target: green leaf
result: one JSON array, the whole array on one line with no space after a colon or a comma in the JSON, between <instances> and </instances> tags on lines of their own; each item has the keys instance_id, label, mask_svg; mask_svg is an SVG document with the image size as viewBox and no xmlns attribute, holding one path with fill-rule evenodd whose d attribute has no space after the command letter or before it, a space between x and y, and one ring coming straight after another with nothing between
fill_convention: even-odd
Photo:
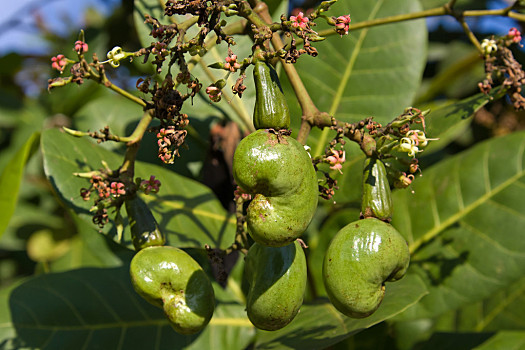
<instances>
[{"instance_id":1,"label":"green leaf","mask_svg":"<svg viewBox=\"0 0 525 350\"><path fill-rule=\"evenodd\" d=\"M155 175L162 183L159 195L151 195L142 197L148 204L159 224L160 229L166 234L170 245L181 247L197 247L202 248L204 244L223 249L229 246L233 241L235 233L235 218L226 212L209 188L197 182L179 175L168 170L154 165L136 162L135 175L144 179L149 179L150 175ZM90 171L102 168L102 160L106 161L111 169L117 169L123 160L121 156L105 150L86 139L78 139L54 129L44 131L42 138L42 151L44 155L44 168L46 175L64 203L71 207L80 217L91 224L92 216L89 212L92 202L83 200L80 196L80 188L89 187L89 180L76 177L72 173ZM127 228L124 244L128 247L132 247L129 235ZM107 224L104 233L108 234L111 224ZM123 218L126 212L122 210ZM115 234L112 238L117 239Z\"/></svg>"},{"instance_id":2,"label":"green leaf","mask_svg":"<svg viewBox=\"0 0 525 350\"><path fill-rule=\"evenodd\" d=\"M480 350L516 350L525 348L525 332L502 331L497 333L447 333L443 332L434 334L429 340L417 344L413 349L416 350L439 350L443 349L452 350L469 350L473 349Z\"/></svg>"},{"instance_id":3,"label":"green leaf","mask_svg":"<svg viewBox=\"0 0 525 350\"><path fill-rule=\"evenodd\" d=\"M111 133L120 136L126 136L130 135L144 112L142 107L121 96L113 94L101 97L91 101L84 105L75 115L75 128L81 131L98 131L106 126L108 126ZM107 149L112 150L123 148L123 144L111 142L105 142L100 145Z\"/></svg>"},{"instance_id":4,"label":"green leaf","mask_svg":"<svg viewBox=\"0 0 525 350\"><path fill-rule=\"evenodd\" d=\"M209 325L201 333L191 336L179 335L172 329L162 311L148 303L138 296L133 289L129 277L128 267L105 269L87 268L61 273L43 275L29 279L8 293L1 293L0 303L5 304L8 296L8 306L0 311L0 334L13 335L12 328L16 330L17 341L27 347L42 349L170 349L244 349L252 340L255 332L244 311L244 306L237 304L219 304Z\"/></svg>"},{"instance_id":5,"label":"green leaf","mask_svg":"<svg viewBox=\"0 0 525 350\"><path fill-rule=\"evenodd\" d=\"M474 349L481 350L516 350L525 348L525 332L502 331L493 335L493 336L478 347Z\"/></svg>"},{"instance_id":6,"label":"green leaf","mask_svg":"<svg viewBox=\"0 0 525 350\"><path fill-rule=\"evenodd\" d=\"M0 176L0 211L3 215L0 215L0 238L7 227L15 209L18 197L19 190L23 175L24 167L29 158L35 153L38 148L40 133L33 133L19 151L14 156L6 166Z\"/></svg>"},{"instance_id":7,"label":"green leaf","mask_svg":"<svg viewBox=\"0 0 525 350\"><path fill-rule=\"evenodd\" d=\"M164 11L162 7L160 2L156 0L134 0L134 17L135 27L139 36L139 40L143 47L147 47L151 45L151 43L155 41L150 35L152 27L148 24L144 23L146 14L161 21L163 23L162 19L164 16Z\"/></svg>"},{"instance_id":8,"label":"green leaf","mask_svg":"<svg viewBox=\"0 0 525 350\"><path fill-rule=\"evenodd\" d=\"M328 302L322 302L316 305L303 305L298 315L289 325L282 329L274 332L258 331L255 349L323 349L340 341L362 330L372 326L398 314L417 302L422 297L426 294L426 290L421 280L416 276L408 276L397 282L387 284L386 295L380 308L372 315L364 319L352 319L341 314Z\"/></svg>"},{"instance_id":9,"label":"green leaf","mask_svg":"<svg viewBox=\"0 0 525 350\"><path fill-rule=\"evenodd\" d=\"M314 44L320 54L317 58L301 57L295 65L306 87L318 109L329 113L339 120L347 122L355 122L372 115L376 121L385 124L393 119L411 104L420 84L426 56L426 44L427 38L425 21L420 20L361 29L341 38L337 35L330 36L324 41ZM372 1L349 0L337 2L330 10L331 14L352 14L352 24L398 14L413 12L420 10L419 2L414 0L395 2L382 0ZM326 129L320 135L314 131L309 142L318 139L318 145L312 149L314 157L321 154L328 140L330 131ZM302 115L296 104L291 104L291 115ZM319 30L327 27L319 22Z\"/></svg>"},{"instance_id":10,"label":"green leaf","mask_svg":"<svg viewBox=\"0 0 525 350\"><path fill-rule=\"evenodd\" d=\"M481 93L451 104L449 104L432 111L425 120L427 137L432 138L439 138L439 140L431 141L425 149L424 155L437 151L443 148L465 131L471 121L471 117L480 109L493 99L499 97L500 89L494 89L487 95Z\"/></svg>"},{"instance_id":11,"label":"green leaf","mask_svg":"<svg viewBox=\"0 0 525 350\"><path fill-rule=\"evenodd\" d=\"M395 209L392 223L408 240L412 257L410 272L419 274L425 281L430 293L402 316L406 319L432 317L483 299L521 278L525 272L525 240L523 228L525 224L525 170L524 166L525 132L521 132L484 142L464 152L439 163L423 172L423 176L417 179L412 187L413 191L395 191L394 196Z\"/></svg>"}]
</instances>

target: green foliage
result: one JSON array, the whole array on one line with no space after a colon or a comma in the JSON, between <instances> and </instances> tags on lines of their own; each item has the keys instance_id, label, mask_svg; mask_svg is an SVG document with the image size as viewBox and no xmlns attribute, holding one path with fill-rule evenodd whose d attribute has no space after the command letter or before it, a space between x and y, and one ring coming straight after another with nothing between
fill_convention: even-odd
<instances>
[{"instance_id":1,"label":"green foliage","mask_svg":"<svg viewBox=\"0 0 525 350\"><path fill-rule=\"evenodd\" d=\"M182 247L203 247L204 243L218 247L225 248L232 242L235 229L235 219L224 210L210 189L195 181L154 165L139 162L136 167L136 175L146 180L152 173L161 181L163 194L147 196L143 197L152 211L159 225L160 230L165 234L170 245ZM57 130L46 130L42 136L42 150L44 157L44 168L47 176L64 203L73 209L89 225L95 226L91 221L92 215L89 211L91 204L82 200L79 189L89 186L89 180L73 176L77 172L87 172L102 168L103 160L111 166L117 166L121 159L118 155L105 150L86 139L76 139ZM104 232L117 241L119 240L117 233L106 228ZM131 240L130 236L125 236L122 241L126 246L131 247ZM123 210L121 216L126 217Z\"/></svg>"},{"instance_id":2,"label":"green foliage","mask_svg":"<svg viewBox=\"0 0 525 350\"><path fill-rule=\"evenodd\" d=\"M368 117L385 126L411 105L429 112L423 124L411 125L435 139L418 155L420 169L407 189L392 189L393 216L391 224L408 242L410 265L403 279L387 285L383 301L375 312L362 320L346 317L331 304L324 282L322 265L329 248L342 250L345 255L355 247L330 247L330 241L351 222L359 222L362 206L363 164L366 158L359 145L346 139L345 160L340 173L322 157L337 131L313 127L305 140L317 169L318 182L302 144L283 130L273 133L261 130L241 142L237 131L244 137L255 130L252 119L257 94L251 65L244 72L247 89L240 99L231 89L240 73L211 68L234 53L240 60L252 54L253 38L235 33L235 45L218 44L212 31L201 54L184 53L192 77L198 78L203 89L184 103L181 113L189 114L188 135L174 164L162 164L159 158L159 119L153 120L134 157L128 152L135 145L123 142L97 142L88 137L76 138L60 130L61 125L87 132L108 128L113 136L129 137L152 106L147 93L136 91L133 79L151 77L164 86L168 63L162 64L163 75L142 64L144 58L123 59L118 72L107 64L105 68L112 83L124 87L131 93L126 98L106 89L103 84L88 80L82 85L44 91L38 96L25 96L16 85L15 73L24 67L18 55L0 58L3 96L0 97L0 349L520 349L525 347L525 131L514 131L523 127L522 116L508 110L503 98L505 91L497 86L488 94L476 93L478 81L484 78L483 61L475 47L465 40L450 43L451 36L433 32L429 42L424 18L351 30L348 36L331 35L323 41L312 42L319 54L317 58L302 54L294 65L299 75L295 78L287 73L277 57L273 58L284 96L278 98L289 105L292 135L296 137L308 108L325 112L342 123L355 123ZM130 227L138 222L128 218L124 202L108 209L109 222L102 228L93 223L93 200L83 200L81 189L91 187L87 173L107 168L114 170L126 165L123 159L136 158L128 188L134 193L152 175L162 183L159 192L147 194L139 189L135 197L140 204L134 216L146 218L147 228L141 232L163 232L167 246L180 248L202 279L211 281L216 306L208 325L195 335L177 334L161 309L152 306L134 290L129 268L135 256ZM251 249L245 262L241 221L247 213L249 230L262 214L249 208L268 190L272 205L294 205L287 208L287 223L300 222L307 268L294 276L301 297L290 294L286 286L276 291L263 307L277 310L273 301L291 297L297 304L279 328L250 322L246 309L262 300L253 300L255 281L273 277L269 285L281 286L283 271L268 273L280 260L266 251L255 254ZM151 37L146 13L169 25L169 19L162 18L165 4L156 0L135 0L117 19L134 23L136 34L113 38L106 25L95 23L86 34L90 47L103 61L105 41L126 51L147 47L157 40ZM337 16L351 14L352 25L394 15L401 15L444 5L445 0L361 1L339 0L324 15ZM235 148L244 154L257 147L245 143L264 133L265 141L271 140L267 159L279 159L270 167L258 168L260 153L242 165L232 163ZM337 181L338 189L329 201L318 200L316 189L325 172ZM234 177L245 191L257 196L248 206L245 193L227 194L211 184L217 177L234 188ZM395 158L386 158L384 171L407 173L410 159L394 151ZM503 128L482 125L473 115L500 109ZM226 83L220 103L211 103L205 88L223 79ZM288 1L266 1L274 22L281 23L280 15L287 11ZM479 9L480 1L458 0L455 9ZM324 33L333 29L320 17L312 29ZM280 147L293 145L296 152L289 160L277 151ZM296 90L299 78L313 104L297 98L306 96ZM379 286L385 279L397 279L390 271L380 277ZM191 26L185 36L196 36L199 26ZM341 267L337 281L351 278ZM238 18L235 16L220 18L233 26ZM71 45L59 50L75 58ZM288 191L280 201L273 201L277 192ZM183 84L176 88L183 94L192 90ZM372 270L360 271L351 284ZM299 171L292 164L299 159L304 166ZM170 68L174 80L180 66ZM180 25L186 18L172 17ZM282 227L270 227L274 235ZM390 210L381 218L388 221ZM296 240L293 246L303 253ZM298 207L309 207L305 214Z\"/></svg>"},{"instance_id":3,"label":"green foliage","mask_svg":"<svg viewBox=\"0 0 525 350\"><path fill-rule=\"evenodd\" d=\"M3 190L0 194L0 212L2 212L2 216L0 216L0 237L7 227L16 206L20 184L22 181L24 167L29 158L36 152L38 145L40 135L34 132L20 150L16 153L3 170L3 171L0 175L0 186Z\"/></svg>"}]
</instances>

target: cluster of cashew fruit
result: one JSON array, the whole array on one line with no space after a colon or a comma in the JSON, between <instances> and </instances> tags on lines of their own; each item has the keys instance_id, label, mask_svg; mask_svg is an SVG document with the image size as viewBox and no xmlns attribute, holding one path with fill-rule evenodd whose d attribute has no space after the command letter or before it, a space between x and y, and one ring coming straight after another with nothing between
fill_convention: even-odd
<instances>
[{"instance_id":1,"label":"cluster of cashew fruit","mask_svg":"<svg viewBox=\"0 0 525 350\"><path fill-rule=\"evenodd\" d=\"M305 231L313 218L318 204L318 180L312 161L304 146L289 135L290 114L276 74L272 66L263 60L255 60L254 67L256 98L253 119L256 131L243 139L235 151L233 162L233 176L238 186L253 198L246 209L246 220L248 232L254 242L248 250L245 260L245 277L248 283L246 312L248 317L255 327L270 331L282 328L293 320L302 304L307 281L307 265L302 245L297 240ZM379 158L369 158L365 163L363 185L362 213L364 218L342 228L333 239L326 253L323 268L324 282L331 302L342 313L351 317L366 317L375 311L383 299L385 281L394 281L402 277L408 268L409 254L405 239L388 223L392 213L390 190L384 165ZM182 250L164 245L165 241L158 229L155 220L146 205L137 197L126 201L133 242L138 252L132 261L130 270L133 287L142 297L154 305L161 307L175 330L185 335L201 331L208 323L214 311L214 293L210 281L198 263Z\"/></svg>"}]
</instances>

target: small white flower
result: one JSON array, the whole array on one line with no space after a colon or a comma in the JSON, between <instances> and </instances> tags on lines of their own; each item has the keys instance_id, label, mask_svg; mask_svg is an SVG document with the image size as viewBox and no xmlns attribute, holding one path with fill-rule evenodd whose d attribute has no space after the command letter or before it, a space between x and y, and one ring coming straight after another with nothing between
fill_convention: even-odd
<instances>
[{"instance_id":1,"label":"small white flower","mask_svg":"<svg viewBox=\"0 0 525 350\"><path fill-rule=\"evenodd\" d=\"M403 137L400 141L400 143L398 147L399 151L408 153L408 156L413 157L418 153L421 152L416 144L414 140L408 137Z\"/></svg>"},{"instance_id":2,"label":"small white flower","mask_svg":"<svg viewBox=\"0 0 525 350\"><path fill-rule=\"evenodd\" d=\"M310 157L311 159L311 153L310 155L311 149L312 148L307 145L305 145L303 146L306 151Z\"/></svg>"},{"instance_id":3,"label":"small white flower","mask_svg":"<svg viewBox=\"0 0 525 350\"><path fill-rule=\"evenodd\" d=\"M120 61L128 56L127 53L123 52L122 48L118 46L117 46L107 53L107 56L108 60L112 67L117 67L120 65Z\"/></svg>"},{"instance_id":4,"label":"small white flower","mask_svg":"<svg viewBox=\"0 0 525 350\"><path fill-rule=\"evenodd\" d=\"M497 45L495 40L491 39L484 39L481 44L481 47L483 51L486 55L490 55L492 52L496 52L497 50Z\"/></svg>"}]
</instances>

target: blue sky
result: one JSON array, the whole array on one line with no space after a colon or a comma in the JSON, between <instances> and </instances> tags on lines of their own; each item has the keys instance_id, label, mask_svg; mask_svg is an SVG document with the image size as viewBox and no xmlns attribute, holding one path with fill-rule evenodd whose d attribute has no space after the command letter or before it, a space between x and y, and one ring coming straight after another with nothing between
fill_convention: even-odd
<instances>
[{"instance_id":1,"label":"blue sky","mask_svg":"<svg viewBox=\"0 0 525 350\"><path fill-rule=\"evenodd\" d=\"M41 53L47 53L46 43L39 39L38 29L35 23L39 16L47 26L55 33L64 34L68 33L70 28L81 28L84 22L83 15L86 10L90 7L97 9L98 12L105 14L109 13L114 6L119 4L121 0L19 0L15 1L3 1L2 10L0 13L0 55L4 55L10 52L17 52L22 54Z\"/></svg>"}]
</instances>

